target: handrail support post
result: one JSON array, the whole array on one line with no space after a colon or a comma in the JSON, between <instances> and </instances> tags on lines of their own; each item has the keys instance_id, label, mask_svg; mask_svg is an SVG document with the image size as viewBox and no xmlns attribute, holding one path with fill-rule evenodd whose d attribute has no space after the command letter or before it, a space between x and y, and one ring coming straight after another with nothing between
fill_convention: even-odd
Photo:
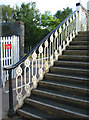
<instances>
[{"instance_id":1,"label":"handrail support post","mask_svg":"<svg viewBox=\"0 0 89 120\"><path fill-rule=\"evenodd\" d=\"M12 81L12 70L7 71L9 72L9 104L8 117L12 117L16 114L15 113L13 105L13 94Z\"/></svg>"},{"instance_id":2,"label":"handrail support post","mask_svg":"<svg viewBox=\"0 0 89 120\"><path fill-rule=\"evenodd\" d=\"M77 27L77 32L81 31L81 29L82 25L81 27L82 23L81 25L82 18L81 5L82 4L78 3L76 5L76 9L79 13L78 14L78 20L76 21Z\"/></svg>"}]
</instances>

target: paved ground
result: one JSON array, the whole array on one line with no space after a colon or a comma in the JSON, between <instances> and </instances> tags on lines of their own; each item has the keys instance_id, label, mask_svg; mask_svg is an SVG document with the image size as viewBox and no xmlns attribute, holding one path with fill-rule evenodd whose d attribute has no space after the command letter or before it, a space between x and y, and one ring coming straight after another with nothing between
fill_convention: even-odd
<instances>
[{"instance_id":1,"label":"paved ground","mask_svg":"<svg viewBox=\"0 0 89 120\"><path fill-rule=\"evenodd\" d=\"M2 117L2 88L0 88L0 120Z\"/></svg>"},{"instance_id":2,"label":"paved ground","mask_svg":"<svg viewBox=\"0 0 89 120\"><path fill-rule=\"evenodd\" d=\"M9 96L8 98L9 94L7 93L8 94L4 93L3 92L1 87L0 90L0 120L22 120L23 119L19 118L16 116L13 118L12 119L8 118L7 114L8 110L8 109L9 103L8 105L9 101ZM14 104L16 104L16 98L15 93L13 97L14 99ZM3 119L1 119L1 118L2 118Z\"/></svg>"}]
</instances>

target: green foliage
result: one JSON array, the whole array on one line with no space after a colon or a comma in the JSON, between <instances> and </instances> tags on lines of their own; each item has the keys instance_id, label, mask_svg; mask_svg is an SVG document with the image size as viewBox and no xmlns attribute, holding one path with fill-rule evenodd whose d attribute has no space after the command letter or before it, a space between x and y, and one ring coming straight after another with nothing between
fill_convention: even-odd
<instances>
[{"instance_id":1,"label":"green foliage","mask_svg":"<svg viewBox=\"0 0 89 120\"><path fill-rule=\"evenodd\" d=\"M45 13L43 14L39 13L39 11L36 7L36 3L35 2L31 2L27 4L22 3L21 7L15 6L17 7L11 8L10 5L6 6L2 6L2 21L7 21L5 22L12 21L20 21L24 22L25 28L25 43L24 41L25 47L25 52L29 52L27 51L30 50L30 45L32 49L32 47L33 47L38 43L52 30L63 20L71 13L72 13L72 9L71 9L68 7L62 11L58 10L56 14L55 13L54 18L52 15L50 11L45 11ZM4 26L4 29L6 29L6 26Z\"/></svg>"},{"instance_id":2,"label":"green foliage","mask_svg":"<svg viewBox=\"0 0 89 120\"><path fill-rule=\"evenodd\" d=\"M41 15L41 26L44 28L48 29L50 31L54 29L60 22L59 19L55 18L52 17L54 16L52 16L50 11L45 11L45 13Z\"/></svg>"},{"instance_id":3,"label":"green foliage","mask_svg":"<svg viewBox=\"0 0 89 120\"><path fill-rule=\"evenodd\" d=\"M73 12L71 8L67 7L65 10L65 7L63 11L59 10L58 10L54 16L56 18L60 20L61 22L66 18Z\"/></svg>"},{"instance_id":4,"label":"green foliage","mask_svg":"<svg viewBox=\"0 0 89 120\"><path fill-rule=\"evenodd\" d=\"M9 21L13 21L14 20L13 17L13 8L11 8L9 4L8 6L3 5L2 8L2 21L6 21L5 22Z\"/></svg>"},{"instance_id":5,"label":"green foliage","mask_svg":"<svg viewBox=\"0 0 89 120\"><path fill-rule=\"evenodd\" d=\"M40 14L38 9L36 9L36 4L35 2L31 2L25 5L24 2L19 9L18 5L17 7L16 5L15 15L14 13L14 19L17 20L24 22L25 28L25 52L27 52L29 50L30 46L33 47L38 43L40 42L40 41L49 31L46 29L42 30L44 29L41 29L40 22Z\"/></svg>"}]
</instances>

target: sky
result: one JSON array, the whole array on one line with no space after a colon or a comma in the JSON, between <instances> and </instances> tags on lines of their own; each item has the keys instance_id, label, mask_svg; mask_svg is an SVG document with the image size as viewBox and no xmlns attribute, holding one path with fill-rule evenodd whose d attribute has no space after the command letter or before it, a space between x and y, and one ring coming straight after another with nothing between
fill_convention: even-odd
<instances>
[{"instance_id":1,"label":"sky","mask_svg":"<svg viewBox=\"0 0 89 120\"><path fill-rule=\"evenodd\" d=\"M76 9L76 3L77 3L81 1L81 3L86 9L87 7L87 3L89 0L4 0L0 0L0 5L4 5L2 4L7 5L11 5L11 7L18 5L19 6L23 3L27 3L32 1L35 2L36 2L36 8L38 8L42 14L43 13L45 12L43 11L51 11L52 14L54 14L58 11L56 10L63 10L63 8L67 8L68 7L73 9L74 12Z\"/></svg>"}]
</instances>

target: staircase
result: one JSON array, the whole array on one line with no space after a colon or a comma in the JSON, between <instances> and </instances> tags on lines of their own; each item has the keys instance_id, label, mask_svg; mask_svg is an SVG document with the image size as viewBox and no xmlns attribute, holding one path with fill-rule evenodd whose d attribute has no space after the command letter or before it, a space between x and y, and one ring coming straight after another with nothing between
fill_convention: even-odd
<instances>
[{"instance_id":1,"label":"staircase","mask_svg":"<svg viewBox=\"0 0 89 120\"><path fill-rule=\"evenodd\" d=\"M26 98L24 102L24 104L21 108L17 109L17 114L24 117L25 118L30 120L31 118L34 119L43 119L54 118L58 118L58 120L61 120L61 118L84 118L89 119L89 95L88 97L89 91L89 85L88 87L89 81L89 32L79 32L78 36L77 34L76 36L67 48L59 58L58 61L55 62L53 67L51 67L48 73L46 73L43 80L39 82L37 89L32 90L31 95L31 96Z\"/></svg>"}]
</instances>

